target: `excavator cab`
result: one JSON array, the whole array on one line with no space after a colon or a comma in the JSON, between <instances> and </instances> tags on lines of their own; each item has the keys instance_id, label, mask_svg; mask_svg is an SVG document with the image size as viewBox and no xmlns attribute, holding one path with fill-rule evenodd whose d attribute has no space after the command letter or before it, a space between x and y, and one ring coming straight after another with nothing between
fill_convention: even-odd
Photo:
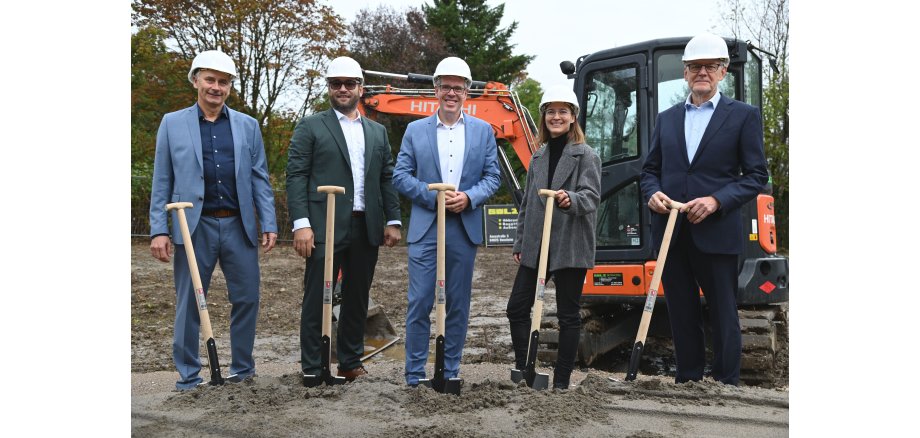
<instances>
[{"instance_id":1,"label":"excavator cab","mask_svg":"<svg viewBox=\"0 0 920 438\"><path fill-rule=\"evenodd\" d=\"M580 119L588 142L595 149L602 161L602 194L598 212L596 260L600 267L590 271L584 294L585 301L609 302L611 297L619 297L624 302L643 302L657 253L650 240L650 212L642 198L639 183L641 168L648 150L657 114L686 99L689 89L683 77L682 52L689 38L671 38L650 41L606 50L581 57L575 65L563 70L574 82L575 93L583 103ZM788 301L787 259L776 255L776 239L773 221L771 186L766 186L761 197L743 207L752 224L746 234L746 247L739 264L739 304L762 304ZM761 75L761 59L747 42L727 38L731 60L726 78L720 84L720 91L726 96L760 107L762 94ZM647 269L641 270L621 268L614 266L645 264Z\"/></svg>"},{"instance_id":2,"label":"excavator cab","mask_svg":"<svg viewBox=\"0 0 920 438\"><path fill-rule=\"evenodd\" d=\"M633 339L655 266L658 248L652 247L650 213L642 196L639 182L642 165L648 152L657 114L687 99L689 89L683 77L682 53L690 37L653 40L606 50L582 56L574 64L567 61L560 64L563 73L574 80L574 90L581 104L580 120L589 145L595 149L602 161L601 202L598 208L596 266L588 272L582 298L583 329L578 356L583 363L590 364L601 355ZM745 355L742 360L742 379L751 384L770 378L776 341L775 319L780 318L772 304L788 302L788 259L777 254L772 188L768 183L757 198L742 208L750 226L745 231L745 248L739 259L737 300L743 328L755 327L754 331L744 331ZM730 97L760 108L762 93L761 58L754 52L758 49L743 41L726 38L731 59L727 75L720 84L720 92ZM541 360L553 361L555 330L550 316L540 339L548 339L542 350ZM666 307L660 301L651 328L652 334L668 337ZM662 300L667 291L660 287L657 300Z\"/></svg>"}]
</instances>

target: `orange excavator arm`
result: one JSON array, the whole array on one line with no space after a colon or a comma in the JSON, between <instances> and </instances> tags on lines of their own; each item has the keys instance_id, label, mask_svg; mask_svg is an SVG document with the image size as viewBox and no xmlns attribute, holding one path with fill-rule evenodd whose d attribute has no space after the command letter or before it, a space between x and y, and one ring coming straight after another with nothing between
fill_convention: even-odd
<instances>
[{"instance_id":1,"label":"orange excavator arm","mask_svg":"<svg viewBox=\"0 0 920 438\"><path fill-rule=\"evenodd\" d=\"M538 147L535 136L536 128L532 118L514 91L510 90L503 83L474 81L463 109L466 113L485 121L491 125L496 138L508 141L526 170L529 166L531 157ZM420 118L432 115L439 106L433 88L419 89L396 88L389 85L365 85L363 98L359 102L358 108L362 115L375 120L378 113L416 117ZM515 203L519 205L522 193L521 189L509 160L503 149L499 146L498 155L504 176L513 195ZM432 84L432 76L413 74L403 75L365 70L365 75L386 77L405 81Z\"/></svg>"}]
</instances>

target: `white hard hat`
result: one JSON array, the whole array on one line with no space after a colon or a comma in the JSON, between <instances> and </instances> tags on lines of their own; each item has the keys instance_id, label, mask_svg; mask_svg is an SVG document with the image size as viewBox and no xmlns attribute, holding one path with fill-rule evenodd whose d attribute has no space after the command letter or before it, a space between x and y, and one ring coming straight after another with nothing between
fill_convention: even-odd
<instances>
[{"instance_id":1,"label":"white hard hat","mask_svg":"<svg viewBox=\"0 0 920 438\"><path fill-rule=\"evenodd\" d=\"M706 59L721 59L727 64L729 60L728 48L723 38L709 33L703 33L692 38L686 46L682 59L682 61L688 61Z\"/></svg>"},{"instance_id":2,"label":"white hard hat","mask_svg":"<svg viewBox=\"0 0 920 438\"><path fill-rule=\"evenodd\" d=\"M546 105L553 102L559 102L568 103L574 106L574 111L577 115L579 108L577 98L572 88L565 86L555 86L546 90L543 94L540 103L539 108L541 112L544 110Z\"/></svg>"},{"instance_id":3,"label":"white hard hat","mask_svg":"<svg viewBox=\"0 0 920 438\"><path fill-rule=\"evenodd\" d=\"M363 80L363 71L358 62L352 58L345 56L334 58L330 63L325 74L326 79L337 77L357 78Z\"/></svg>"},{"instance_id":4,"label":"white hard hat","mask_svg":"<svg viewBox=\"0 0 920 438\"><path fill-rule=\"evenodd\" d=\"M226 54L218 50L210 50L199 53L193 60L188 76L189 81L194 84L193 77L197 70L203 68L222 72L228 74L232 77L237 77L237 72L233 60Z\"/></svg>"},{"instance_id":5,"label":"white hard hat","mask_svg":"<svg viewBox=\"0 0 920 438\"><path fill-rule=\"evenodd\" d=\"M464 78L468 87L472 82L471 71L467 63L463 59L456 57L448 57L440 61L436 68L433 77L435 84L439 76L456 76Z\"/></svg>"}]
</instances>

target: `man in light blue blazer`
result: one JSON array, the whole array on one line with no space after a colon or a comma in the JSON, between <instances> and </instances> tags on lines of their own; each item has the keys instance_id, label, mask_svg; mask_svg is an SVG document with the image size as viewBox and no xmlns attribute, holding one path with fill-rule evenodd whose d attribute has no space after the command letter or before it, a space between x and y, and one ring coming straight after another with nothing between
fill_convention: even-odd
<instances>
[{"instance_id":1,"label":"man in light blue blazer","mask_svg":"<svg viewBox=\"0 0 920 438\"><path fill-rule=\"evenodd\" d=\"M225 106L236 71L233 60L219 50L201 52L193 61L188 77L197 91L198 97L196 105L164 115L157 136L150 209L151 251L155 258L167 263L172 253L172 241L180 254L185 252L178 220L174 218L170 229L165 204L190 201L194 206L185 212L204 291L207 295L212 273L218 261L226 278L231 308L230 322L231 358L229 382L240 381L255 374L255 365L252 354L259 303L259 254L258 227L262 233L261 245L265 253L273 248L277 235L273 193L269 180L262 137L257 120ZM178 391L192 389L204 380L200 377L199 340L200 322L187 257L180 255L174 258L174 273L176 293L176 314L173 345L173 359L180 377L176 384Z\"/></svg>"},{"instance_id":2,"label":"man in light blue blazer","mask_svg":"<svg viewBox=\"0 0 920 438\"><path fill-rule=\"evenodd\" d=\"M405 374L407 385L417 386L420 379L424 379L428 354L431 322L429 316L433 307L437 257L437 225L436 192L427 190L430 183L448 183L456 186L459 190L446 192L446 264L445 379L457 377L468 325L473 270L477 247L482 241L482 224L481 207L496 191L500 182L496 142L489 124L462 111L472 80L469 67L461 58L449 57L439 62L434 75L435 93L440 105L438 111L432 116L410 123L404 135L393 176L393 184L396 190L413 202L407 238L409 258L408 268L409 274L408 306L406 321L406 355Z\"/></svg>"}]
</instances>

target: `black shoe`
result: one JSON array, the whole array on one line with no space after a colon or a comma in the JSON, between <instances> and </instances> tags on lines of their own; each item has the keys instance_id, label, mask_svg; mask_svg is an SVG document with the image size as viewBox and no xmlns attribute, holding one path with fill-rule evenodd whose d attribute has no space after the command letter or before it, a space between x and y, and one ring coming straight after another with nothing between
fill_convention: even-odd
<instances>
[{"instance_id":1,"label":"black shoe","mask_svg":"<svg viewBox=\"0 0 920 438\"><path fill-rule=\"evenodd\" d=\"M553 385L553 389L567 390L570 386L569 382L554 382Z\"/></svg>"}]
</instances>

